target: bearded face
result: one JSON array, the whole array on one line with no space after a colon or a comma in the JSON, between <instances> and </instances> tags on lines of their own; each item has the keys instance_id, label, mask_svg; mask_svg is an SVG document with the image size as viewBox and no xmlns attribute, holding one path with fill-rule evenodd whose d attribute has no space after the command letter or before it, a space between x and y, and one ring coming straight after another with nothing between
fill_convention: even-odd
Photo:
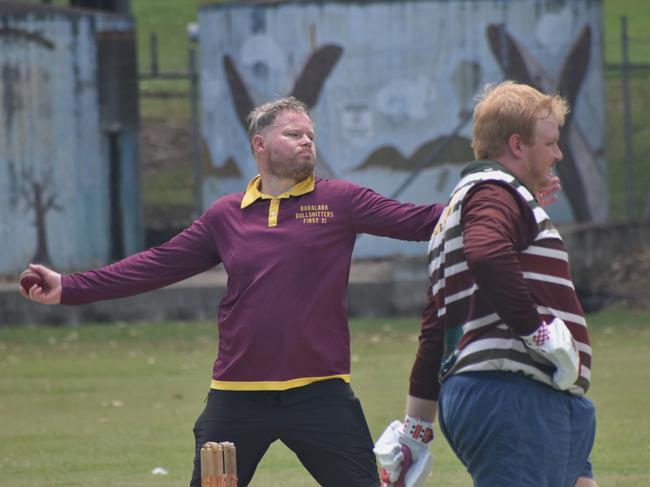
<instances>
[{"instance_id":1,"label":"bearded face","mask_svg":"<svg viewBox=\"0 0 650 487\"><path fill-rule=\"evenodd\" d=\"M311 120L307 114L293 111L286 111L278 114L272 125L261 132L265 156L265 169L269 175L283 179L290 179L298 182L312 175L314 171L315 157L314 128Z\"/></svg>"}]
</instances>

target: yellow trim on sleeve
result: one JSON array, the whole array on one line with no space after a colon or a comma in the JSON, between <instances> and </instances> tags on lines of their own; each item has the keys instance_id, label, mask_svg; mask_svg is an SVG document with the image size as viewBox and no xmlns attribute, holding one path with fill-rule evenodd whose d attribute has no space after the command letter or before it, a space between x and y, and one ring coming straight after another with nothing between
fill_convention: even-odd
<instances>
[{"instance_id":1,"label":"yellow trim on sleeve","mask_svg":"<svg viewBox=\"0 0 650 487\"><path fill-rule=\"evenodd\" d=\"M300 378L283 381L246 381L242 382L236 381L228 381L212 380L210 389L238 391L280 391L308 385L315 382L332 379L342 379L345 383L350 383L350 374L339 374L330 376Z\"/></svg>"}]
</instances>

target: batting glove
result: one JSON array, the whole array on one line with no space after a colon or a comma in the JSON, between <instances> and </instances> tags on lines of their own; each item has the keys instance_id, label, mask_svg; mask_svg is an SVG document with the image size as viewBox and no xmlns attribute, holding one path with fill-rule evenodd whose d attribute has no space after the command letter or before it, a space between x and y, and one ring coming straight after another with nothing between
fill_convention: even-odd
<instances>
[{"instance_id":1,"label":"batting glove","mask_svg":"<svg viewBox=\"0 0 650 487\"><path fill-rule=\"evenodd\" d=\"M580 367L580 362L579 355L575 341L573 337L563 321L559 318L555 318L549 323L543 322L537 330L530 335L522 336L523 341L528 348L537 352L551 362L556 368L552 380L559 389L565 390L572 386L579 377Z\"/></svg>"},{"instance_id":2,"label":"batting glove","mask_svg":"<svg viewBox=\"0 0 650 487\"><path fill-rule=\"evenodd\" d=\"M381 467L380 474L382 482L382 487L420 487L424 485L425 480L432 469L433 457L428 447L434 436L431 422L411 417L407 415L403 424L398 421L393 421L379 438L375 445L374 451Z\"/></svg>"}]
</instances>

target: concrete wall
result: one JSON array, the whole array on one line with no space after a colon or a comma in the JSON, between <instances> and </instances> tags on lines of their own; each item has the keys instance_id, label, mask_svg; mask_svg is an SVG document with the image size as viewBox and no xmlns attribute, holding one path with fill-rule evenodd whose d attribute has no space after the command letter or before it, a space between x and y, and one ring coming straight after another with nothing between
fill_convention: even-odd
<instances>
[{"instance_id":1,"label":"concrete wall","mask_svg":"<svg viewBox=\"0 0 650 487\"><path fill-rule=\"evenodd\" d=\"M214 4L199 9L201 56L204 206L225 193L242 191L257 169L249 151L245 125L246 114L256 104L291 93L310 105L317 132L318 174L330 177L342 177L390 196L420 163L425 169L399 198L419 203L445 202L462 168L473 156L469 146L472 124L461 125L473 107L473 97L486 83L514 79L534 85L546 92L561 92L573 106L561 138L565 160L558 168L565 190L559 202L550 209L551 217L559 223L607 220L604 120L601 1L588 0L451 0L447 1L421 0L359 2L305 0ZM419 255L427 246L365 236L356 244L356 258L394 254ZM430 161L430 156L448 138L451 144Z\"/></svg>"},{"instance_id":2,"label":"concrete wall","mask_svg":"<svg viewBox=\"0 0 650 487\"><path fill-rule=\"evenodd\" d=\"M128 85L136 83L134 55L117 58L105 55L101 58L98 51L98 37L118 34L131 39L131 49L134 53L133 22L129 17L76 11L62 8L2 3L0 7L0 246L0 274L16 273L33 261L49 263L62 270L95 266L108 262L112 258L116 232L123 253L131 253L142 247L142 238L137 141L137 97L124 97L130 108L113 118L101 100L114 99L129 91ZM101 84L100 68L106 64L120 75L121 86ZM118 179L112 187L110 182L112 177Z\"/></svg>"}]
</instances>

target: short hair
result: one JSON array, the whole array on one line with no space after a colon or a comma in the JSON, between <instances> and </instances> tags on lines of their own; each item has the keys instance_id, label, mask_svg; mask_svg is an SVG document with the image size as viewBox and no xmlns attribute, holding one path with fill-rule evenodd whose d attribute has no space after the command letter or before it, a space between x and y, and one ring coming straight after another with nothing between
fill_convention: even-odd
<instances>
[{"instance_id":1,"label":"short hair","mask_svg":"<svg viewBox=\"0 0 650 487\"><path fill-rule=\"evenodd\" d=\"M479 96L473 115L473 132L471 146L477 160L486 159L493 159L502 155L509 137L517 132L527 144L533 143L533 137L536 120L553 114L561 127L569 110L568 102L559 95L547 95L528 85L518 83L509 80L496 85L487 85Z\"/></svg>"},{"instance_id":2,"label":"short hair","mask_svg":"<svg viewBox=\"0 0 650 487\"><path fill-rule=\"evenodd\" d=\"M292 111L305 114L309 117L308 109L305 103L292 96L265 103L253 109L247 117L247 121L249 141L252 149L252 141L255 136L267 127L271 126L279 114L285 111Z\"/></svg>"}]
</instances>

